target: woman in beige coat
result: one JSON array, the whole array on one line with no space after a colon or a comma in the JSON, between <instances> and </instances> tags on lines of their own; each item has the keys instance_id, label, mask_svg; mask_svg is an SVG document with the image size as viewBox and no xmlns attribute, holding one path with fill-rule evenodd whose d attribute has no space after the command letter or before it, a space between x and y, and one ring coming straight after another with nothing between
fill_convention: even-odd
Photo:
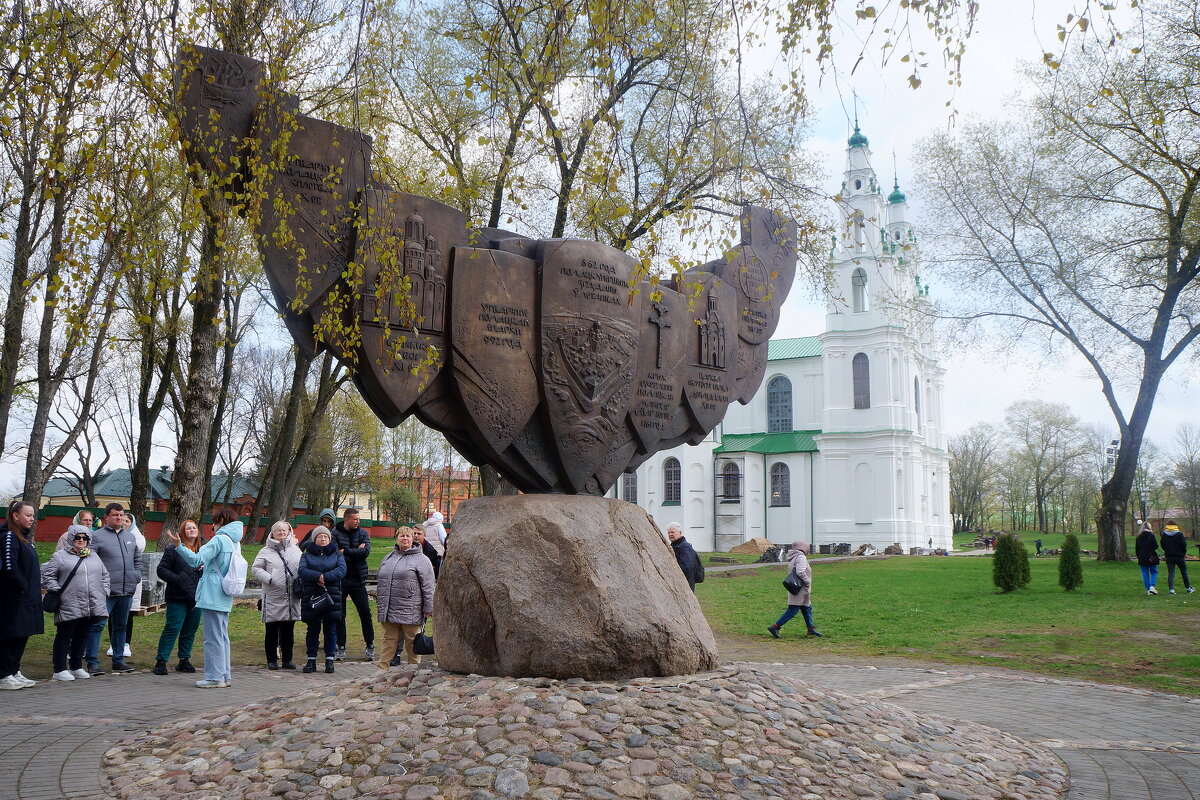
<instances>
[{"instance_id":1,"label":"woman in beige coat","mask_svg":"<svg viewBox=\"0 0 1200 800\"><path fill-rule=\"evenodd\" d=\"M398 642L402 632L407 662L411 664L420 663L420 656L413 653L413 642L427 618L431 617L435 580L431 561L414 542L413 530L406 528L398 528L394 549L385 556L378 573L377 594L378 617L384 631L383 644L376 664L381 668L399 664Z\"/></svg>"},{"instance_id":2,"label":"woman in beige coat","mask_svg":"<svg viewBox=\"0 0 1200 800\"><path fill-rule=\"evenodd\" d=\"M807 556L810 551L809 542L797 541L792 544L789 559L789 573L796 573L804 587L796 594L789 593L787 609L776 622L769 626L768 630L774 638L779 638L779 629L798 613L802 613L807 628L807 636L823 636L814 627L810 596L812 576L811 569Z\"/></svg>"},{"instance_id":3,"label":"woman in beige coat","mask_svg":"<svg viewBox=\"0 0 1200 800\"><path fill-rule=\"evenodd\" d=\"M289 521L278 521L273 524L268 540L252 564L253 574L262 586L261 612L265 628L264 645L269 670L284 669L297 669L293 660L295 622L301 618L299 590L296 586L301 554Z\"/></svg>"}]
</instances>

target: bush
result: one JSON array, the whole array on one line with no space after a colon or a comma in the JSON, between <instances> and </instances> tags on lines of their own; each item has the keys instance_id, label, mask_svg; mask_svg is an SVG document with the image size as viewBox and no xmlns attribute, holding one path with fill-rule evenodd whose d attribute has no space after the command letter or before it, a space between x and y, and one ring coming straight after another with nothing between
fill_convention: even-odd
<instances>
[{"instance_id":1,"label":"bush","mask_svg":"<svg viewBox=\"0 0 1200 800\"><path fill-rule=\"evenodd\" d=\"M1029 584L1029 573L1028 552L1013 534L1004 534L997 537L993 562L993 582L1001 591L1007 593Z\"/></svg>"},{"instance_id":2,"label":"bush","mask_svg":"<svg viewBox=\"0 0 1200 800\"><path fill-rule=\"evenodd\" d=\"M1061 549L1058 568L1059 574L1059 585L1069 592L1082 585L1083 581L1079 542L1075 534L1071 533L1066 535Z\"/></svg>"}]
</instances>

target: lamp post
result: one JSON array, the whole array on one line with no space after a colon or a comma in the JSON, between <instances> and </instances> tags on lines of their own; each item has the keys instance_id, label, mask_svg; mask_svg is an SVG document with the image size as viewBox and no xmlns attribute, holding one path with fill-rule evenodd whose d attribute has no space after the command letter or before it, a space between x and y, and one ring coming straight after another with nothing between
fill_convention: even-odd
<instances>
[{"instance_id":1,"label":"lamp post","mask_svg":"<svg viewBox=\"0 0 1200 800\"><path fill-rule=\"evenodd\" d=\"M1149 497L1149 490L1144 488L1140 491L1141 501L1141 515L1144 523L1148 523L1149 521L1147 517L1147 509Z\"/></svg>"}]
</instances>

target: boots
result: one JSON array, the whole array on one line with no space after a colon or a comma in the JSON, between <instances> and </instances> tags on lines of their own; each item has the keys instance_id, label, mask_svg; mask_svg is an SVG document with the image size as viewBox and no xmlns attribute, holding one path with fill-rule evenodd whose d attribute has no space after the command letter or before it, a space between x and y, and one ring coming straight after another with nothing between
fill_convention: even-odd
<instances>
[{"instance_id":1,"label":"boots","mask_svg":"<svg viewBox=\"0 0 1200 800\"><path fill-rule=\"evenodd\" d=\"M325 663L325 668L324 672L327 674L332 674L336 671L334 665L335 661L334 658L326 658Z\"/></svg>"},{"instance_id":2,"label":"boots","mask_svg":"<svg viewBox=\"0 0 1200 800\"><path fill-rule=\"evenodd\" d=\"M768 630L773 637L777 639L780 638L779 633L780 628L777 624L772 624L768 626Z\"/></svg>"},{"instance_id":3,"label":"boots","mask_svg":"<svg viewBox=\"0 0 1200 800\"><path fill-rule=\"evenodd\" d=\"M280 668L278 661L267 661L267 669L272 671L279 670Z\"/></svg>"},{"instance_id":4,"label":"boots","mask_svg":"<svg viewBox=\"0 0 1200 800\"><path fill-rule=\"evenodd\" d=\"M316 673L316 658L308 658L306 663L302 670L303 673Z\"/></svg>"},{"instance_id":5,"label":"boots","mask_svg":"<svg viewBox=\"0 0 1200 800\"><path fill-rule=\"evenodd\" d=\"M167 663L164 659L156 659L156 661L152 671L154 675L164 676L168 674Z\"/></svg>"}]
</instances>

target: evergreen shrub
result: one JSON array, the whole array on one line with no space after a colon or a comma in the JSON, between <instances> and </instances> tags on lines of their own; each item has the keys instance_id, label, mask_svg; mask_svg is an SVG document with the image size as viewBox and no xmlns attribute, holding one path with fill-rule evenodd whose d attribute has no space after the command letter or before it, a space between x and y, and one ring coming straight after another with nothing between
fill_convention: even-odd
<instances>
[{"instance_id":1,"label":"evergreen shrub","mask_svg":"<svg viewBox=\"0 0 1200 800\"><path fill-rule=\"evenodd\" d=\"M1070 533L1065 536L1060 553L1058 569L1059 573L1059 584L1067 591L1071 591L1081 586L1083 582L1079 542L1076 534Z\"/></svg>"},{"instance_id":2,"label":"evergreen shrub","mask_svg":"<svg viewBox=\"0 0 1200 800\"><path fill-rule=\"evenodd\" d=\"M1019 541L1011 534L1002 534L996 539L993 561L993 583L1003 592L1009 592L1028 584L1028 562L1027 551L1023 560L1019 551ZM1024 560L1024 568L1021 567Z\"/></svg>"}]
</instances>

